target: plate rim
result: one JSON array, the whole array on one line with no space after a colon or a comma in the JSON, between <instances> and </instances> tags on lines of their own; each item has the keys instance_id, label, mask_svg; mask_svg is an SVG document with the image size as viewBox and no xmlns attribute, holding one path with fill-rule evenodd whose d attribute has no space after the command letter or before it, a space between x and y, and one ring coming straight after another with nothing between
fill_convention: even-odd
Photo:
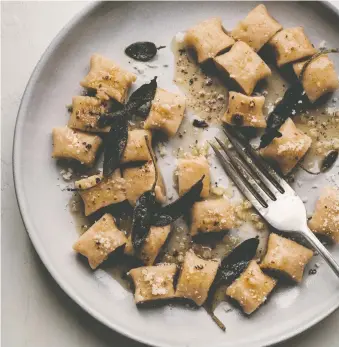
<instances>
[{"instance_id":1,"label":"plate rim","mask_svg":"<svg viewBox=\"0 0 339 347\"><path fill-rule=\"evenodd\" d=\"M99 1L87 5L72 18L68 21L52 40L45 50L36 64L32 72L22 95L15 124L12 149L12 163L14 188L20 214L27 233L40 259L58 286L77 304L85 311L102 324L118 333L135 341L157 347L172 347L170 344L161 342L160 344L154 340L153 341L141 335L124 328L115 322L110 321L106 318L98 311L90 306L81 298L76 293L48 259L48 255L45 251L42 243L40 243L38 236L35 234L33 225L27 212L25 201L21 188L19 169L20 164L18 160L20 150L21 136L26 110L26 106L34 89L35 84L38 80L38 76L44 65L54 51L63 40L66 35L81 21L92 12L102 5L105 1ZM329 316L339 308L339 301L334 305L316 317L279 336L268 338L263 344L257 345L251 343L251 346L268 346L277 344L290 339L309 329ZM318 1L321 5L329 10L339 18L339 9L335 7L332 3L325 1Z\"/></svg>"}]
</instances>

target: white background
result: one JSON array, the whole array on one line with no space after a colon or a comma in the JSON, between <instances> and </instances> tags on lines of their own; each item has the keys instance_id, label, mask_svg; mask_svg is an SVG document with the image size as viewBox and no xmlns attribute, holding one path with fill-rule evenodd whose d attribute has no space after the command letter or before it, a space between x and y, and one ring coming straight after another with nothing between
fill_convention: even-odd
<instances>
[{"instance_id":1,"label":"white background","mask_svg":"<svg viewBox=\"0 0 339 347\"><path fill-rule=\"evenodd\" d=\"M2 222L1 252L2 258L2 347L74 347L105 347L112 346L141 347L142 345L127 339L103 326L87 314L69 298L63 292L51 277L40 261L30 242L21 219L15 196L12 175L12 145L15 122L20 101L26 84L34 67L47 46L62 27L80 10L88 3L82 2L2 2L2 27L1 42L2 54L1 58L2 82L1 124L2 130L1 142L2 152L1 160L2 166L2 208L1 212ZM339 310L318 325L299 336L279 346L284 347L332 347L339 346ZM339 9L339 1L334 2Z\"/></svg>"}]
</instances>

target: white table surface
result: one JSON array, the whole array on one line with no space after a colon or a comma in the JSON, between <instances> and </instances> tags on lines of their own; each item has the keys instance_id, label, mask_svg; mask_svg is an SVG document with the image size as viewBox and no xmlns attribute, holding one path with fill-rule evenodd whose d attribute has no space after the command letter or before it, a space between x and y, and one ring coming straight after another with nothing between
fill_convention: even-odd
<instances>
[{"instance_id":1,"label":"white table surface","mask_svg":"<svg viewBox=\"0 0 339 347\"><path fill-rule=\"evenodd\" d=\"M1 212L2 222L1 254L2 258L2 347L69 347L73 346L90 347L105 347L112 346L141 347L142 345L132 341L108 329L86 313L63 292L44 267L31 244L20 216L14 190L12 175L12 145L15 122L20 101L26 84L35 65L47 46L62 27L80 10L88 3L82 2L1 2L2 14L2 66L2 101L1 108L2 116L1 157L2 169L2 208ZM319 347L332 347L339 346L339 310L319 324L299 336L278 346L282 347ZM335 4L339 9L339 0Z\"/></svg>"}]
</instances>

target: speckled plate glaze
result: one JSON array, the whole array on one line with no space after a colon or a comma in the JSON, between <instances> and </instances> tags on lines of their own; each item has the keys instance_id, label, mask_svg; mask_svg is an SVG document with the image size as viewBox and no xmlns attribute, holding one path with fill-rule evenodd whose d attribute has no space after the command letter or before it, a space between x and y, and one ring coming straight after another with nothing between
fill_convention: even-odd
<instances>
[{"instance_id":1,"label":"speckled plate glaze","mask_svg":"<svg viewBox=\"0 0 339 347\"><path fill-rule=\"evenodd\" d=\"M322 263L316 276L306 276L301 285L279 289L264 306L249 318L244 316L237 310L227 313L219 307L219 316L228 329L226 333L221 332L204 310L190 310L183 307L163 307L147 310L138 310L134 304L132 294L124 289L118 282L103 270L92 271L72 253L72 245L78 236L67 205L71 193L60 191L60 170L51 157L51 128L66 124L68 117L65 106L71 102L71 97L81 92L79 82L88 70L90 55L95 52L108 56L128 68L128 59L123 52L126 45L139 40L149 40L167 46L178 31L184 30L200 20L213 16L221 16L225 27L230 29L255 6L255 2L108 2L90 6L61 31L40 60L29 82L23 98L17 121L14 145L14 171L16 190L22 215L32 241L42 260L52 275L69 296L100 321L115 330L132 338L154 346L237 347L270 345L298 334L324 318L339 306L339 282L327 267ZM339 14L331 6L318 2L275 2L266 4L269 10L285 27L303 25L315 46L325 39L330 47L339 47L338 31ZM173 54L169 48L160 51L157 64L168 64L169 68L157 72L159 85L174 92L177 88L173 83ZM298 192L309 197L311 206L319 192L314 187L314 176L305 180ZM325 184L328 177L339 171L337 167L317 181L318 188ZM339 261L339 247L332 247L333 254ZM169 187L172 167L165 175ZM333 57L338 69L339 57ZM317 256L312 262L321 262Z\"/></svg>"}]
</instances>

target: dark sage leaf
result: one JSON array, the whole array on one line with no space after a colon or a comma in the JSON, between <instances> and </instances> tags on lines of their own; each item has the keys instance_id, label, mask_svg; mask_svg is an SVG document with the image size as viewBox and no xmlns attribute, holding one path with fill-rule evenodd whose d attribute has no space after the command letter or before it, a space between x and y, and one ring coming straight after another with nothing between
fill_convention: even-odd
<instances>
[{"instance_id":1,"label":"dark sage leaf","mask_svg":"<svg viewBox=\"0 0 339 347\"><path fill-rule=\"evenodd\" d=\"M158 209L155 212L152 219L152 225L157 226L165 226L173 222L184 214L184 212L191 208L194 203L199 200L201 192L203 187L203 183L204 175L201 179L194 184L185 194L178 199L172 203Z\"/></svg>"},{"instance_id":2,"label":"dark sage leaf","mask_svg":"<svg viewBox=\"0 0 339 347\"><path fill-rule=\"evenodd\" d=\"M283 124L291 115L299 112L301 108L307 101L303 88L302 84L298 81L288 88L284 95L282 100L278 103L274 110L269 114L267 121L267 126L264 133L261 138L260 141L259 149L263 148L267 146L272 142L274 138L282 136L279 130ZM303 103L297 103L300 99Z\"/></svg>"},{"instance_id":3,"label":"dark sage leaf","mask_svg":"<svg viewBox=\"0 0 339 347\"><path fill-rule=\"evenodd\" d=\"M224 331L224 325L220 321L214 314L213 302L214 298L217 288L221 285L230 285L235 279L239 277L244 270L248 267L249 263L254 257L256 253L259 242L258 238L252 238L246 240L239 245L227 256L222 261L215 278L209 291L207 300L204 306L207 311L218 326Z\"/></svg>"},{"instance_id":4,"label":"dark sage leaf","mask_svg":"<svg viewBox=\"0 0 339 347\"><path fill-rule=\"evenodd\" d=\"M335 163L338 157L339 153L337 150L333 150L329 152L328 153L322 161L320 165L320 168L318 172L311 171L307 169L303 166L300 163L300 168L312 175L318 175L327 171L332 168L332 167Z\"/></svg>"},{"instance_id":5,"label":"dark sage leaf","mask_svg":"<svg viewBox=\"0 0 339 347\"><path fill-rule=\"evenodd\" d=\"M155 190L156 185L158 178L158 173L156 164L154 156L152 151L149 145L147 136L145 136L147 145L150 153L155 170L155 179L153 184L150 190L145 192L137 199L133 214L132 230L131 234L132 238L132 243L135 251L138 253L143 243L149 232L151 226L152 216L157 205L156 201Z\"/></svg>"},{"instance_id":6,"label":"dark sage leaf","mask_svg":"<svg viewBox=\"0 0 339 347\"><path fill-rule=\"evenodd\" d=\"M208 123L206 121L202 120L194 119L193 124L194 127L201 128L205 128L209 127Z\"/></svg>"},{"instance_id":7,"label":"dark sage leaf","mask_svg":"<svg viewBox=\"0 0 339 347\"><path fill-rule=\"evenodd\" d=\"M125 149L127 143L128 137L128 126L127 119L124 114L119 114L114 117L111 123L111 128L104 140L104 151L103 174L105 177L110 176L119 166L121 157Z\"/></svg>"},{"instance_id":8,"label":"dark sage leaf","mask_svg":"<svg viewBox=\"0 0 339 347\"><path fill-rule=\"evenodd\" d=\"M167 46L162 46L156 47L156 45L152 42L144 41L146 42L136 42L128 46L125 50L126 55L135 60L145 62L150 60L157 54L157 50L161 49L166 47Z\"/></svg>"},{"instance_id":9,"label":"dark sage leaf","mask_svg":"<svg viewBox=\"0 0 339 347\"><path fill-rule=\"evenodd\" d=\"M254 257L256 253L259 242L258 238L250 238L243 242L238 246L226 257L222 261L214 281L215 285L225 284L230 285L234 280L240 276L243 271L247 268L249 263Z\"/></svg>"},{"instance_id":10,"label":"dark sage leaf","mask_svg":"<svg viewBox=\"0 0 339 347\"><path fill-rule=\"evenodd\" d=\"M309 64L315 59L321 55L325 54L334 53L339 53L339 49L322 49L307 60L303 67L301 71L298 79L284 94L283 98L271 113L269 114L267 122L267 126L264 133L261 138L260 142L259 149L263 148L267 146L272 142L274 138L281 137L281 133L278 130L286 120L287 118L292 116L298 113L309 102L307 97L303 89L302 82L305 72ZM297 102L301 99L301 103Z\"/></svg>"},{"instance_id":11,"label":"dark sage leaf","mask_svg":"<svg viewBox=\"0 0 339 347\"><path fill-rule=\"evenodd\" d=\"M321 172L323 173L329 170L335 163L338 158L339 153L338 150L332 150L327 154L321 164L320 171Z\"/></svg>"},{"instance_id":12,"label":"dark sage leaf","mask_svg":"<svg viewBox=\"0 0 339 347\"><path fill-rule=\"evenodd\" d=\"M131 114L137 112L138 112L140 116L140 111L142 108L142 112L146 118L149 113L153 99L154 99L157 87L157 77L155 77L148 83L143 85L136 90L130 97L126 106Z\"/></svg>"},{"instance_id":13,"label":"dark sage leaf","mask_svg":"<svg viewBox=\"0 0 339 347\"><path fill-rule=\"evenodd\" d=\"M101 115L98 121L98 127L104 127L112 124L113 120L116 116L123 116L129 119L133 114L138 113L141 108L145 118L148 116L151 106L153 100L156 92L157 86L156 76L150 82L143 85L133 92L130 97L128 101L122 109L118 109L117 111Z\"/></svg>"}]
</instances>

